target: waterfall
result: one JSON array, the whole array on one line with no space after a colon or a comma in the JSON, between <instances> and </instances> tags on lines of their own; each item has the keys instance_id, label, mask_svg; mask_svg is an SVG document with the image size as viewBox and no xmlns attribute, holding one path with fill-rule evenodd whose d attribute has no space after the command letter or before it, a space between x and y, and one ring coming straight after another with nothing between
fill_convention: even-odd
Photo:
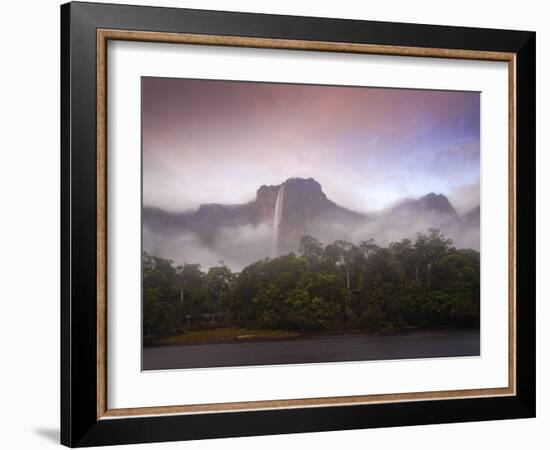
<instances>
[{"instance_id":1,"label":"waterfall","mask_svg":"<svg viewBox=\"0 0 550 450\"><path fill-rule=\"evenodd\" d=\"M284 198L284 184L282 184L278 191L276 199L275 204L273 219L272 249L272 255L273 257L277 256L278 251L279 229L282 217L283 204Z\"/></svg>"}]
</instances>

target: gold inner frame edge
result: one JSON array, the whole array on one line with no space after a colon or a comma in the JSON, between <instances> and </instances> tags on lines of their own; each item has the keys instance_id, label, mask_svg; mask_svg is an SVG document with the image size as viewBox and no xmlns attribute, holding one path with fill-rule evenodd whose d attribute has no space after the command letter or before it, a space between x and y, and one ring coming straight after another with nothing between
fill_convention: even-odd
<instances>
[{"instance_id":1,"label":"gold inner frame edge","mask_svg":"<svg viewBox=\"0 0 550 450\"><path fill-rule=\"evenodd\" d=\"M228 412L277 409L336 406L414 401L509 396L516 395L516 231L515 227L516 213L515 131L516 127L516 53L453 49L396 46L334 42L242 37L233 36L154 32L110 29L98 29L96 33L97 39L96 55L97 109L97 206L97 275L97 420L113 419L126 417ZM384 394L238 402L109 409L107 403L107 197L107 44L108 40L114 40L181 44L226 46L256 48L372 54L397 56L424 57L497 61L507 62L509 75L508 96L509 103L508 122L509 149L508 155L509 181L508 185L509 211L508 239L509 253L509 292L508 387L494 388Z\"/></svg>"}]
</instances>

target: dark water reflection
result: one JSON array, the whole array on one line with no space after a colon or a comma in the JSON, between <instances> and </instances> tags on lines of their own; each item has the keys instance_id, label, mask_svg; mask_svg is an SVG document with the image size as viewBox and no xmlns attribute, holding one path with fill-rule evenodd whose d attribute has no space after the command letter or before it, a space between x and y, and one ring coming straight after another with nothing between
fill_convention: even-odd
<instances>
[{"instance_id":1,"label":"dark water reflection","mask_svg":"<svg viewBox=\"0 0 550 450\"><path fill-rule=\"evenodd\" d=\"M438 330L388 336L354 335L313 337L303 339L263 342L220 343L193 345L179 345L145 348L143 354L143 370L150 370L240 366L354 361L401 359L446 357L473 356L480 356L480 330Z\"/></svg>"}]
</instances>

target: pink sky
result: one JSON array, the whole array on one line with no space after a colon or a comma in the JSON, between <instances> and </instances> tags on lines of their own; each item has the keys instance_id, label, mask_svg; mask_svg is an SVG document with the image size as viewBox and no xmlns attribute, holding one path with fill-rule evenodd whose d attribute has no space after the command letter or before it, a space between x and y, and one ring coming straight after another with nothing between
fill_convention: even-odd
<instances>
[{"instance_id":1,"label":"pink sky","mask_svg":"<svg viewBox=\"0 0 550 450\"><path fill-rule=\"evenodd\" d=\"M241 203L253 199L256 191L262 184L278 184L290 177L312 177L319 181L328 197L343 206L362 211L381 209L404 197L417 197L433 191L447 195L460 211L479 204L479 92L461 92L326 86L156 78L142 78L143 98L142 116L143 134L143 204L173 211L196 209L201 203Z\"/></svg>"}]
</instances>

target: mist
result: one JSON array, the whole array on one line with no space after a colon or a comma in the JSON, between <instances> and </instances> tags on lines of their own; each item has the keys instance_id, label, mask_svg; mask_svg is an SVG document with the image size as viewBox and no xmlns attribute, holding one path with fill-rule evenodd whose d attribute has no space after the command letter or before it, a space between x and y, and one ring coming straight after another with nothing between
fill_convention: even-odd
<instances>
[{"instance_id":1,"label":"mist","mask_svg":"<svg viewBox=\"0 0 550 450\"><path fill-rule=\"evenodd\" d=\"M314 178L322 185L327 196L340 205L361 212L383 209L392 202L408 197L418 197L432 191L443 193L456 201L457 210L462 209L462 199L470 199L466 187L479 185L480 123L480 98L477 92L400 89L178 79L144 77L143 82L143 205L174 212L198 209L201 204L215 202L224 204L243 203L252 200L258 186L276 184L291 177ZM478 205L475 200L464 203L464 209Z\"/></svg>"},{"instance_id":2,"label":"mist","mask_svg":"<svg viewBox=\"0 0 550 450\"><path fill-rule=\"evenodd\" d=\"M156 233L145 226L143 232L143 242L144 250L153 255L173 260L176 265L185 264L200 264L203 270L207 270L211 267L225 265L235 272L239 272L249 264L269 257L278 256L291 252L298 253L298 245L282 250L275 256L272 250L272 223L266 222L258 225L249 225L234 227L224 227L219 230L214 240L208 244L202 242L199 236L194 233L185 231L178 235L167 236ZM383 215L378 215L357 226L351 226L328 224L313 226L309 234L315 237L325 245L338 240L343 240L358 245L362 241L374 239L378 246L387 247L390 243L409 238L414 243L418 233L428 233L429 228L437 228L448 238L452 239L453 245L459 248L469 248L479 251L480 245L480 235L479 226L459 222L440 227L433 218L426 217L400 222Z\"/></svg>"},{"instance_id":3,"label":"mist","mask_svg":"<svg viewBox=\"0 0 550 450\"><path fill-rule=\"evenodd\" d=\"M270 223L262 223L258 225L248 225L236 227L225 227L220 229L212 243L208 245L202 242L199 236L191 232L184 232L175 236L164 236L154 232L147 227L143 228L143 248L150 254L164 258L173 260L176 265L185 264L200 264L202 269L206 270L215 266L226 265L236 272L242 270L246 265L270 256L272 245L272 228Z\"/></svg>"},{"instance_id":4,"label":"mist","mask_svg":"<svg viewBox=\"0 0 550 450\"><path fill-rule=\"evenodd\" d=\"M339 206L369 217L365 221L344 224L330 223L308 223L308 232L325 244L341 239L355 244L372 238L381 246L406 238L414 241L418 232L426 233L430 228L439 228L461 248L479 249L479 226L466 221L440 223L440 219L422 215L397 220L388 213L394 205L406 198L419 198L431 192L441 193L447 197L460 217L480 204L480 92L360 87L142 77L143 207L178 215L193 215L203 204L242 205L254 201L258 189L264 185L278 185L290 178L313 178L320 184L326 197ZM143 249L156 256L172 259L176 264L199 263L203 270L223 263L236 272L254 261L273 256L273 223L220 222L211 237L206 238L199 228L210 228L211 218L205 215L195 228L157 224L158 228L143 226ZM285 251L298 251L298 246L294 240ZM300 207L305 211L309 206L305 203Z\"/></svg>"}]
</instances>

